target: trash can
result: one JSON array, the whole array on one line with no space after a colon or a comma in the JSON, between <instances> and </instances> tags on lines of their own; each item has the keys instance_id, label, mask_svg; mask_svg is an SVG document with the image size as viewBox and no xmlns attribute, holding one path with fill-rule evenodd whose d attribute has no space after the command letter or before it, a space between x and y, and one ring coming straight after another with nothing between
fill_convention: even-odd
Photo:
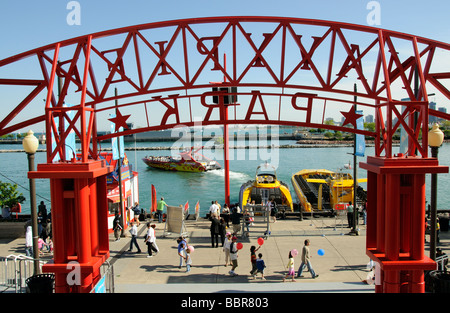
<instances>
[{"instance_id":1,"label":"trash can","mask_svg":"<svg viewBox=\"0 0 450 313\"><path fill-rule=\"evenodd\" d=\"M435 293L450 293L450 274L449 272L439 271L435 270L437 271L431 271L429 274L432 284L432 292Z\"/></svg>"},{"instance_id":2,"label":"trash can","mask_svg":"<svg viewBox=\"0 0 450 313\"><path fill-rule=\"evenodd\" d=\"M444 231L445 232L449 231L449 223L450 219L447 217L439 217L440 231Z\"/></svg>"},{"instance_id":3,"label":"trash can","mask_svg":"<svg viewBox=\"0 0 450 313\"><path fill-rule=\"evenodd\" d=\"M46 273L47 274L42 274L34 275L26 279L26 283L28 287L27 293L33 293L48 294L53 293L54 279L54 274L50 274Z\"/></svg>"}]
</instances>

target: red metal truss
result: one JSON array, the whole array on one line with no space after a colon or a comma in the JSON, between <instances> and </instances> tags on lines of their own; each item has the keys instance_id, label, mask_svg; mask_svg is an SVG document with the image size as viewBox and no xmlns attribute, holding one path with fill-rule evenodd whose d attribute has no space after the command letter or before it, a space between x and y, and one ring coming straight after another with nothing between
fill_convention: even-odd
<instances>
[{"instance_id":1,"label":"red metal truss","mask_svg":"<svg viewBox=\"0 0 450 313\"><path fill-rule=\"evenodd\" d=\"M51 163L58 154L64 160L65 140L73 130L81 141L83 162L90 158L97 159L97 142L117 135L174 127L167 118L180 116L176 101L183 98L196 100L209 110L214 108L202 100L211 93L212 81L223 78L225 85L241 88L236 92L239 97L247 95L254 101L261 102L263 111L247 111L244 118L224 119L223 114L217 119L204 116L204 124L226 125L243 123L293 125L324 128L364 134L376 138L376 155L392 156L392 136L401 125L407 131L410 145L408 154L415 155L416 149L422 157L427 157L427 135L419 139L419 132L427 133L429 114L450 120L450 115L428 109L428 87L450 101L450 92L447 82L450 77L450 69L435 65L436 52L450 53L449 44L415 36L371 27L326 21L275 17L215 17L159 22L111 30L67 40L32 50L0 61L0 87L10 85L35 87L31 91L22 95L23 100L1 111L9 111L0 122L0 136L46 120L47 158ZM119 108L142 107L142 116L155 114L152 105L162 105L167 109L156 124L147 123L145 127L97 138L97 116L99 112L115 112L114 100L126 100ZM318 102L324 107L331 101L341 102L343 111L347 112L354 96L359 97L358 107L373 110L377 124L376 132L360 131L345 127L329 125L312 121L311 117L318 112L325 116L325 109L317 111ZM264 114L264 105L269 106L263 97L269 95L290 99L294 110L306 112L304 120L291 120L281 117L283 108L281 102L269 105L278 107L277 117ZM4 77L3 70L26 59L34 59L40 69L40 79L21 79ZM17 121L21 113L44 91L46 95L45 106L37 116ZM67 107L63 104L76 93L80 96L74 106ZM189 107L189 119L177 121L189 126L193 124L193 108ZM263 70L265 80L252 74L254 69ZM347 86L356 80L360 87L357 92ZM410 48L405 58L398 53L406 45ZM161 77L168 77L172 80L168 86L160 82ZM393 87L403 90L404 97L397 97ZM220 59L224 52L230 64L225 65ZM355 43L354 33L366 40ZM121 95L114 94L113 89L120 85ZM296 103L300 97L307 102L307 106ZM300 81L301 77L309 77L309 82ZM61 79L60 87L56 87L56 78ZM116 40L105 43L104 38ZM417 122L412 123L415 114Z\"/></svg>"}]
</instances>

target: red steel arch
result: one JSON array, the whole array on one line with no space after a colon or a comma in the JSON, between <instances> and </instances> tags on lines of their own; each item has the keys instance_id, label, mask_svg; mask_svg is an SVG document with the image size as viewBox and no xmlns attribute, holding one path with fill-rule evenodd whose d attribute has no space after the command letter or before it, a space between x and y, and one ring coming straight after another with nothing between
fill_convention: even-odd
<instances>
[{"instance_id":1,"label":"red steel arch","mask_svg":"<svg viewBox=\"0 0 450 313\"><path fill-rule=\"evenodd\" d=\"M99 267L110 254L104 214L106 210L106 174L111 170L99 159L98 142L113 137L146 131L172 128L179 125L194 126L199 119L204 125L261 124L292 125L331 129L362 134L375 137L375 155L360 166L368 170L367 254L381 266L381 283L376 291L391 292L424 292L424 271L435 267L435 262L424 256L425 173L448 173L448 168L439 165L436 159L428 158L427 145L428 119L430 115L450 120L450 115L429 108L429 93L433 93L447 103L450 99L448 62L442 62L450 53L450 44L407 34L377 28L327 21L276 17L213 17L160 22L106 31L67 40L32 50L0 61L0 94L12 105L2 109L0 117L0 136L44 121L47 138L47 164L41 164L36 172L29 172L29 178L50 178L54 235L54 263L46 265L45 270L56 273L57 292L89 291L99 278ZM324 119L331 107L345 118L345 124L355 124L358 115L354 111L355 104L367 114L373 114L376 122L375 132L325 124ZM138 118L144 126L102 136L97 135L97 125L109 119L118 127ZM81 140L81 159L67 162L65 154L65 142L71 131ZM392 150L392 136L400 126L407 132L409 147L405 155L395 155ZM79 289L69 286L66 279L70 261L78 261L82 278ZM224 97L218 97L218 104L212 101L212 97L227 94L237 96L238 101L224 102ZM213 91L211 87L236 87L223 92ZM221 59L226 54L227 62ZM111 119L108 114L117 114Z\"/></svg>"},{"instance_id":2,"label":"red steel arch","mask_svg":"<svg viewBox=\"0 0 450 313\"><path fill-rule=\"evenodd\" d=\"M249 105L263 106L261 112L246 110L243 118L234 117L226 122L221 115L218 119L202 119L205 124L243 123L268 124L273 123L328 128L344 131L353 131L352 129L326 125L321 121L311 121L310 116L323 116L325 112L315 108L339 101L343 111L349 111L348 103L353 103L353 95L366 101L357 103L360 108L371 109L377 123L377 132L358 131L377 139L376 155L392 156L392 134L402 125L410 138L410 155L418 149L420 155L427 156L427 139L425 135L419 142L419 131L426 132L429 114L447 119L449 115L428 108L428 88L448 99L450 94L446 80L450 78L450 70L432 62L438 53L450 51L449 44L411 35L370 27L325 21L289 18L263 17L215 17L160 22L117 29L84 36L41 47L0 61L0 86L27 86L31 89L0 122L0 134L5 134L45 120L47 138L54 138L56 146L47 145L48 161L52 161L58 153L63 154L64 139L71 129L82 141L83 160L97 157L97 141L121 134L96 138L96 114L115 111L114 99L131 100L120 104L119 108L142 107L129 118L155 112L154 106L166 108L158 122L133 130L126 130L123 134L168 128L180 123L188 126L193 124L193 108L189 107L189 118L181 119L176 101L188 99L190 106L194 101L204 110L210 103L204 101L205 92L211 92L212 80L225 82L229 86L239 87L238 93L250 95ZM39 72L34 79L3 77L2 71L21 63L28 64L24 59L30 59ZM16 117L40 97L45 95L46 103L38 115L17 122ZM289 120L280 116L287 107L306 113L303 119ZM55 121L55 117L61 117L70 126L64 133ZM273 117L263 113L267 106L274 106L278 111ZM279 101L269 103L263 99L269 95L279 96ZM158 79L170 76L170 85L163 85ZM348 82L359 84L358 93L348 86ZM62 106L72 95L73 108ZM414 126L411 117L414 113L418 113L418 123ZM228 62L227 66L220 60L223 53L227 54ZM120 86L121 94L117 97L112 90ZM62 79L59 92L55 77ZM358 34L360 42L354 41L353 34ZM394 85L403 93L394 94ZM69 110L75 112L72 118L68 115ZM169 116L175 123L166 123ZM307 77L308 82L301 81L302 76ZM257 79L252 73L258 69ZM321 58L317 61L316 57L320 52ZM414 86L415 76L419 82Z\"/></svg>"}]
</instances>

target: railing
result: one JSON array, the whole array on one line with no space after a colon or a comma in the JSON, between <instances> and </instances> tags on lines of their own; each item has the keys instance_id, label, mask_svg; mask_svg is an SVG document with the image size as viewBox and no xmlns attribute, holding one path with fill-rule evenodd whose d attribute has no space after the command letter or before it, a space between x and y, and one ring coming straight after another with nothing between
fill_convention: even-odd
<instances>
[{"instance_id":1,"label":"railing","mask_svg":"<svg viewBox=\"0 0 450 313\"><path fill-rule=\"evenodd\" d=\"M25 280L34 274L34 259L23 255L9 255L6 257L0 257L0 285L2 292L8 291L9 289L13 289L15 293L25 293L27 288ZM40 261L40 269L45 262Z\"/></svg>"},{"instance_id":2,"label":"railing","mask_svg":"<svg viewBox=\"0 0 450 313\"><path fill-rule=\"evenodd\" d=\"M437 268L439 269L437 270L443 270L445 269L445 265L446 261L448 263L449 256L447 255L443 255L436 258L436 263L438 264Z\"/></svg>"},{"instance_id":3,"label":"railing","mask_svg":"<svg viewBox=\"0 0 450 313\"><path fill-rule=\"evenodd\" d=\"M109 261L107 261L100 267L101 278L97 284L91 291L91 293L113 293L115 292L114 281L114 269L112 263L111 265Z\"/></svg>"},{"instance_id":4,"label":"railing","mask_svg":"<svg viewBox=\"0 0 450 313\"><path fill-rule=\"evenodd\" d=\"M270 214L269 207L265 205L244 205L242 212L248 211L250 215L248 217L254 218L252 222L254 226L258 225L256 232L260 232L262 237L269 237L270 233ZM250 235L249 231L247 231L246 219L244 215L242 219L241 226L241 233L243 237L249 237ZM255 227L251 226L252 227L248 227L254 231L255 231ZM263 225L265 225L265 230ZM262 230L261 227L262 226Z\"/></svg>"}]
</instances>

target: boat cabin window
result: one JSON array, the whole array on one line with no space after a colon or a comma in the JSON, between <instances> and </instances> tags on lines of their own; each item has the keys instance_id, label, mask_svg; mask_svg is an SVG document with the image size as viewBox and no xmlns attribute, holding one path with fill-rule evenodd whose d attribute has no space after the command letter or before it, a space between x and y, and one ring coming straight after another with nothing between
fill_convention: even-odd
<instances>
[{"instance_id":1,"label":"boat cabin window","mask_svg":"<svg viewBox=\"0 0 450 313\"><path fill-rule=\"evenodd\" d=\"M259 174L256 179L258 183L272 183L276 180L273 174Z\"/></svg>"}]
</instances>

